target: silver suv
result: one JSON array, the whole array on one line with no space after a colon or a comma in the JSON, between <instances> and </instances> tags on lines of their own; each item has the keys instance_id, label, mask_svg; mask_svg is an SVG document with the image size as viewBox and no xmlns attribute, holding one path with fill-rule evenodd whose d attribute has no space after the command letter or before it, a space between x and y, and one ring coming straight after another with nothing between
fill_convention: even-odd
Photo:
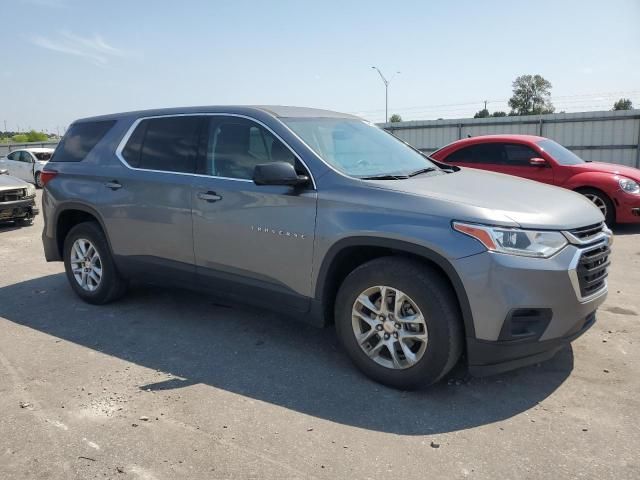
<instances>
[{"instance_id":1,"label":"silver suv","mask_svg":"<svg viewBox=\"0 0 640 480\"><path fill-rule=\"evenodd\" d=\"M43 173L44 250L48 261L63 261L71 287L85 301L101 305L124 294L129 279L204 290L211 295L279 310L298 320L322 326L333 322L346 352L363 373L380 382L404 389L435 383L449 371L464 353L472 374L491 374L546 359L594 324L596 309L606 298L611 235L599 210L577 193L513 177L440 164L368 122L353 116L315 109L284 107L198 107L125 113L78 120L70 128Z\"/></svg>"}]
</instances>

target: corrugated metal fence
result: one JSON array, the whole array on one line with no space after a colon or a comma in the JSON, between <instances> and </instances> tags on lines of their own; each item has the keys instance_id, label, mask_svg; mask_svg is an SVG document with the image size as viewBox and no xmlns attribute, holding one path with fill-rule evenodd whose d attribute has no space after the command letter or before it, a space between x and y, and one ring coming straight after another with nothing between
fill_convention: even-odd
<instances>
[{"instance_id":1,"label":"corrugated metal fence","mask_svg":"<svg viewBox=\"0 0 640 480\"><path fill-rule=\"evenodd\" d=\"M474 119L456 119L425 121L410 121L380 125L408 143L421 150L430 153L447 144L464 137L493 134L527 134L548 137L567 147L585 160L600 161L625 165L640 168L640 110L587 112Z\"/></svg>"},{"instance_id":2,"label":"corrugated metal fence","mask_svg":"<svg viewBox=\"0 0 640 480\"><path fill-rule=\"evenodd\" d=\"M50 142L40 142L18 143L14 143L8 144L4 143L0 143L0 157L5 156L12 151L19 149L26 148L44 147L53 148L57 147L58 141L52 141Z\"/></svg>"}]
</instances>

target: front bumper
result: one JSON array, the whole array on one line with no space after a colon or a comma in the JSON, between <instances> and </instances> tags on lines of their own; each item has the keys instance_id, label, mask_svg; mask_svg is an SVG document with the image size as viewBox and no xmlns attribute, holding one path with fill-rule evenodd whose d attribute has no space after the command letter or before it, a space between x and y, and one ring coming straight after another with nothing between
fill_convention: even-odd
<instances>
[{"instance_id":1,"label":"front bumper","mask_svg":"<svg viewBox=\"0 0 640 480\"><path fill-rule=\"evenodd\" d=\"M0 203L0 221L12 220L26 218L31 218L39 213L39 209L36 207L35 198L30 198L26 199Z\"/></svg>"},{"instance_id":2,"label":"front bumper","mask_svg":"<svg viewBox=\"0 0 640 480\"><path fill-rule=\"evenodd\" d=\"M467 349L468 357L474 362L469 364L469 372L475 376L483 376L496 374L544 361L550 359L561 349L580 336L590 328L596 322L596 314L593 312L585 318L578 321L570 333L562 337L543 341L531 341L525 342L503 341L492 342L473 339L467 339Z\"/></svg>"},{"instance_id":3,"label":"front bumper","mask_svg":"<svg viewBox=\"0 0 640 480\"><path fill-rule=\"evenodd\" d=\"M640 195L636 194L631 194L620 191L614 198L616 213L616 223L640 223Z\"/></svg>"},{"instance_id":4,"label":"front bumper","mask_svg":"<svg viewBox=\"0 0 640 480\"><path fill-rule=\"evenodd\" d=\"M470 373L478 375L492 374L535 363L551 358L558 350L585 332L595 321L595 312L607 297L607 285L604 279L601 287L587 295L581 289L577 278L580 274L579 260L585 252L609 243L605 241L596 245L569 245L553 257L546 259L532 258L487 252L456 260L454 265L460 276L466 291L473 314L474 332L467 332L467 354Z\"/></svg>"}]
</instances>

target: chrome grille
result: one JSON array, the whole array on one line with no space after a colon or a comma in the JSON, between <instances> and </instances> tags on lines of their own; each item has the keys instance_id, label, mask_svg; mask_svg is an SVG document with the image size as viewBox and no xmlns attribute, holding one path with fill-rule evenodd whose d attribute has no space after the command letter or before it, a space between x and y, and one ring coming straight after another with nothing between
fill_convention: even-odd
<instances>
[{"instance_id":1,"label":"chrome grille","mask_svg":"<svg viewBox=\"0 0 640 480\"><path fill-rule=\"evenodd\" d=\"M6 190L0 191L0 202L10 202L20 200L26 196L26 189L13 189L11 190Z\"/></svg>"},{"instance_id":2,"label":"chrome grille","mask_svg":"<svg viewBox=\"0 0 640 480\"><path fill-rule=\"evenodd\" d=\"M602 245L585 251L581 255L577 267L577 274L581 297L587 297L597 292L605 286L606 277L608 276L608 272L610 249L606 243Z\"/></svg>"},{"instance_id":3,"label":"chrome grille","mask_svg":"<svg viewBox=\"0 0 640 480\"><path fill-rule=\"evenodd\" d=\"M570 230L569 233L577 238L584 243L588 242L596 237L603 231L604 227L604 223L599 223L601 224L597 224L579 228L578 229Z\"/></svg>"}]
</instances>

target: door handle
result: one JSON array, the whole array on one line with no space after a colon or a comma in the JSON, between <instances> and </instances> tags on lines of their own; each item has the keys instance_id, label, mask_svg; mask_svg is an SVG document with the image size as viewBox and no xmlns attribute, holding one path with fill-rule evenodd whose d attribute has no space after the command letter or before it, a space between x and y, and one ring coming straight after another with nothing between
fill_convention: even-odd
<instances>
[{"instance_id":1,"label":"door handle","mask_svg":"<svg viewBox=\"0 0 640 480\"><path fill-rule=\"evenodd\" d=\"M209 191L205 192L198 192L197 197L198 198L202 200L204 200L210 203L217 201L222 199L222 197L214 192L212 191Z\"/></svg>"},{"instance_id":2,"label":"door handle","mask_svg":"<svg viewBox=\"0 0 640 480\"><path fill-rule=\"evenodd\" d=\"M115 191L116 190L122 188L122 186L117 180L114 180L104 183L104 186L110 189Z\"/></svg>"}]
</instances>

